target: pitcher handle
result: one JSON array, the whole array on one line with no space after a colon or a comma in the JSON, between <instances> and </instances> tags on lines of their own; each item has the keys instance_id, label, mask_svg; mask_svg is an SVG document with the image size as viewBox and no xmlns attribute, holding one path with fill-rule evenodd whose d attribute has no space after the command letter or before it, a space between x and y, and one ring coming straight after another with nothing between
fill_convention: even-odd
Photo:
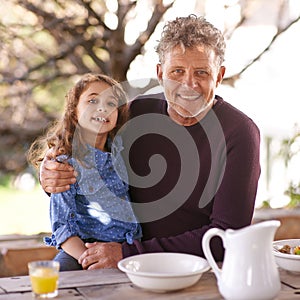
<instances>
[{"instance_id":1,"label":"pitcher handle","mask_svg":"<svg viewBox=\"0 0 300 300\"><path fill-rule=\"evenodd\" d=\"M216 276L218 281L221 280L221 275L222 271L218 266L212 255L210 247L210 242L211 238L215 236L219 236L222 240L224 245L225 239L225 231L217 228L211 228L213 229L209 229L204 235L202 241L202 245L203 251L207 260L214 272Z\"/></svg>"}]
</instances>

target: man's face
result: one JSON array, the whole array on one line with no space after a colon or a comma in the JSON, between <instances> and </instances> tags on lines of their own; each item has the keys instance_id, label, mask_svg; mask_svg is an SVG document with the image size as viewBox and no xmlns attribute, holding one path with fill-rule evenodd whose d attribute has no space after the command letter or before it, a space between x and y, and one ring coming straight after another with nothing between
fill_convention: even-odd
<instances>
[{"instance_id":1,"label":"man's face","mask_svg":"<svg viewBox=\"0 0 300 300\"><path fill-rule=\"evenodd\" d=\"M172 119L179 124L185 124L188 119L193 119L193 124L205 116L207 112L212 106L216 88L222 80L225 71L225 67L218 67L217 60L215 53L210 49L199 46L184 49L179 46L174 48L165 54L165 59L163 63L157 65L157 76L164 89L164 91L169 107L168 111Z\"/></svg>"}]
</instances>

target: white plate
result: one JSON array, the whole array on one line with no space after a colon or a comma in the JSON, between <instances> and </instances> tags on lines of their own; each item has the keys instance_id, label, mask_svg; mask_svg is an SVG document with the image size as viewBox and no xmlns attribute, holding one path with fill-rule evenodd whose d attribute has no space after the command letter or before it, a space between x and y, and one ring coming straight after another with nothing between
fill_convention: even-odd
<instances>
[{"instance_id":1,"label":"white plate","mask_svg":"<svg viewBox=\"0 0 300 300\"><path fill-rule=\"evenodd\" d=\"M275 250L273 250L273 254L274 254L277 265L283 269L293 272L299 272L300 274L300 255L282 253ZM288 245L292 247L300 246L300 239L285 239L287 240L282 240L274 241L273 244L274 249L279 249L283 247L284 245Z\"/></svg>"},{"instance_id":2,"label":"white plate","mask_svg":"<svg viewBox=\"0 0 300 300\"><path fill-rule=\"evenodd\" d=\"M183 289L194 284L199 280L203 273L211 269L205 259L194 255L179 253L171 253L163 252L161 253L150 253L137 255L126 258L122 260L118 263L118 267L121 271L125 272L132 283L141 288L157 292L165 292Z\"/></svg>"}]
</instances>

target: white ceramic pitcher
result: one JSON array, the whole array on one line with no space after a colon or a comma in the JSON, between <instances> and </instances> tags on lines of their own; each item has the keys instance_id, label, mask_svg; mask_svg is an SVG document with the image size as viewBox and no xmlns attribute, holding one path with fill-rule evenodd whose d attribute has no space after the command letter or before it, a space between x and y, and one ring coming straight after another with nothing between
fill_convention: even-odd
<instances>
[{"instance_id":1,"label":"white ceramic pitcher","mask_svg":"<svg viewBox=\"0 0 300 300\"><path fill-rule=\"evenodd\" d=\"M221 294L225 299L236 300L259 300L273 299L279 293L281 286L278 270L275 261L272 251L272 244L276 230L280 225L280 221L274 220L270 220L245 227L237 230L227 229L226 231L215 228L208 230L203 237L202 244L203 250L208 262L213 270L217 278L218 287ZM225 253L222 268L219 268L211 253L210 244L210 239L215 236L221 237L225 249Z\"/></svg>"}]
</instances>

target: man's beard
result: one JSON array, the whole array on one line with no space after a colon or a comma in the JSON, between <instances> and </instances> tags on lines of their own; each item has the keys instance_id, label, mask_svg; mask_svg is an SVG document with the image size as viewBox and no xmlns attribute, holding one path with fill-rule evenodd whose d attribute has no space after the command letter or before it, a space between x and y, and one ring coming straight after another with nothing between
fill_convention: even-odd
<instances>
[{"instance_id":1,"label":"man's beard","mask_svg":"<svg viewBox=\"0 0 300 300\"><path fill-rule=\"evenodd\" d=\"M195 118L198 116L210 107L214 100L215 96L213 94L212 99L207 102L206 102L194 113L192 113L186 109L183 105L181 105L176 102L167 100L167 107L168 105L167 111L168 109L168 112L171 107L177 114L183 118L187 119L190 118ZM180 107L183 109L178 109L178 107ZM186 114L184 113L185 111L186 113Z\"/></svg>"}]
</instances>

